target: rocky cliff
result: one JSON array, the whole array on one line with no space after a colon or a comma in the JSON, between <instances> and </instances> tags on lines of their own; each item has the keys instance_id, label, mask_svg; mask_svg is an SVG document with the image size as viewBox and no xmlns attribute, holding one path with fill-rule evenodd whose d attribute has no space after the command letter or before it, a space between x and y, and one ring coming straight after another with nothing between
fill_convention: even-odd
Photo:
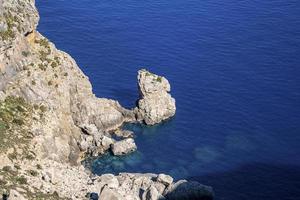
<instances>
[{"instance_id":1,"label":"rocky cliff","mask_svg":"<svg viewBox=\"0 0 300 200\"><path fill-rule=\"evenodd\" d=\"M0 42L1 47L0 58L1 58L0 67L1 72L0 79L1 99L3 100L10 96L17 96L22 98L27 102L36 107L43 107L44 116L43 120L37 120L32 122L33 127L31 131L34 136L35 147L37 151L43 153L39 156L46 157L60 161L76 161L79 150L77 146L77 141L81 140L81 127L93 124L98 130L105 131L114 129L120 126L123 122L135 120L133 112L122 108L117 101L106 99L96 98L92 92L92 88L88 79L82 72L73 59L67 54L56 49L54 45L40 34L36 30L39 17L33 1L6 1L1 5L3 6L1 20L1 35L2 39Z\"/></svg>"},{"instance_id":2,"label":"rocky cliff","mask_svg":"<svg viewBox=\"0 0 300 200\"><path fill-rule=\"evenodd\" d=\"M18 199L96 199L100 194L100 199L159 199L172 196L178 188L185 188L181 185L191 185L185 182L174 183L172 178L166 175L142 174L129 174L94 176L78 164L83 154L99 155L110 149L117 155L131 152L137 148L127 131L117 130L124 122L135 122L140 121L149 124L154 124L173 116L175 112L175 100L169 95L170 85L165 78L143 71L139 72L139 84L142 96L137 108L130 110L123 108L117 101L96 97L92 92L91 84L72 58L67 54L56 49L55 45L39 33L36 29L39 19L34 0L0 0L0 163L0 188L4 198ZM199 192L198 196L211 198L211 189L195 182L193 190ZM115 141L110 134L118 134L126 139L120 141ZM188 195L193 194L187 191Z\"/></svg>"}]
</instances>

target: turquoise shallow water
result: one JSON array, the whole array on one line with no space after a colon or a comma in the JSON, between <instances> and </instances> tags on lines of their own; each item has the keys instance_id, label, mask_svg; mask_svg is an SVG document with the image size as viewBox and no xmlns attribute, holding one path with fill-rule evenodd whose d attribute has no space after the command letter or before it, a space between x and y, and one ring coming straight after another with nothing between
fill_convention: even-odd
<instances>
[{"instance_id":1,"label":"turquoise shallow water","mask_svg":"<svg viewBox=\"0 0 300 200\"><path fill-rule=\"evenodd\" d=\"M68 0L46 1L36 0L41 16L41 21L38 29L60 48L70 53L76 60L82 69L90 78L97 96L116 99L127 108L133 107L138 96L135 72L143 66L156 73L164 75L169 79L172 87L172 94L177 100L177 112L175 117L159 125L149 127L142 125L125 125L125 128L135 131L138 151L125 157L114 157L107 155L93 162L93 169L95 173L111 172L116 173L124 171L135 172L162 172L170 174L176 178L194 179L214 187L217 199L295 200L300 198L300 67L300 2L295 0L243 1L231 0L225 1L189 0L157 1L140 1L132 0L114 1Z\"/></svg>"}]
</instances>

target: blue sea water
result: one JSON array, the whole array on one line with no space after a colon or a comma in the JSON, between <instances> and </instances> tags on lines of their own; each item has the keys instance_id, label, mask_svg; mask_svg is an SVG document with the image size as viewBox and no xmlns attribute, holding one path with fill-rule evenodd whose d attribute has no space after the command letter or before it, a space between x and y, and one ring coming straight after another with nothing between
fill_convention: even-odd
<instances>
[{"instance_id":1,"label":"blue sea water","mask_svg":"<svg viewBox=\"0 0 300 200\"><path fill-rule=\"evenodd\" d=\"M115 157L107 155L93 162L94 173L113 172L161 172L170 174L177 179L182 178L199 181L204 184L213 186L217 200L293 200L300 199L300 0L268 0L264 1L252 0L174 0L170 1L146 0L104 0L100 1L84 0L64 0L48 1L36 0L42 18L38 29L61 49L71 54L85 73L90 77L96 96L116 99L124 106L129 108L134 107L138 94L136 79L137 70L144 67L169 79L177 105L177 112L175 117L159 125L149 127L142 125L124 125L128 129L135 131L138 151L125 157Z\"/></svg>"}]
</instances>

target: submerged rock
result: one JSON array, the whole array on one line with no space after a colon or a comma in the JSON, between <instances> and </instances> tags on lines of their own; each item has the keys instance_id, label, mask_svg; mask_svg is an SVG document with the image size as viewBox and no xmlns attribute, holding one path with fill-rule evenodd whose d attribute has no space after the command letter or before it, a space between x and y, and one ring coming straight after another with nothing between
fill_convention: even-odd
<instances>
[{"instance_id":1,"label":"submerged rock","mask_svg":"<svg viewBox=\"0 0 300 200\"><path fill-rule=\"evenodd\" d=\"M111 149L114 155L122 155L135 151L137 148L135 143L133 139L131 138L127 138L129 139L125 139L121 141L119 141L117 142L112 145Z\"/></svg>"},{"instance_id":2,"label":"submerged rock","mask_svg":"<svg viewBox=\"0 0 300 200\"><path fill-rule=\"evenodd\" d=\"M149 125L154 125L175 115L176 110L175 99L171 97L169 93L171 89L168 80L164 77L159 76L152 73L148 71L143 69L138 71L138 82L141 98L138 102L138 107L135 111L137 115L138 120L142 120Z\"/></svg>"}]
</instances>

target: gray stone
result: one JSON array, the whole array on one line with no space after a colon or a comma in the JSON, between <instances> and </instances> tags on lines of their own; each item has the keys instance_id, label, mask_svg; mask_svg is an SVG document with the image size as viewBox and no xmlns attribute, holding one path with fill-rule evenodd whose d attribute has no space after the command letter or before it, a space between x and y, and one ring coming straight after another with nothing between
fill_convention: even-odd
<instances>
[{"instance_id":1,"label":"gray stone","mask_svg":"<svg viewBox=\"0 0 300 200\"><path fill-rule=\"evenodd\" d=\"M133 131L125 130L121 130L119 129L114 132L116 136L120 137L127 138L131 137L132 138L134 134L134 132Z\"/></svg>"},{"instance_id":2,"label":"gray stone","mask_svg":"<svg viewBox=\"0 0 300 200\"><path fill-rule=\"evenodd\" d=\"M83 124L85 125L81 125L80 127L86 134L91 135L96 135L98 132L98 130L95 124Z\"/></svg>"},{"instance_id":3,"label":"gray stone","mask_svg":"<svg viewBox=\"0 0 300 200\"><path fill-rule=\"evenodd\" d=\"M129 139L125 139L121 141L119 141L113 144L111 148L114 155L122 155L135 151L137 148L135 143L133 139L131 138L127 138Z\"/></svg>"},{"instance_id":4,"label":"gray stone","mask_svg":"<svg viewBox=\"0 0 300 200\"><path fill-rule=\"evenodd\" d=\"M155 187L151 185L143 194L142 196L142 200L161 200L166 199L160 194L159 193Z\"/></svg>"},{"instance_id":5,"label":"gray stone","mask_svg":"<svg viewBox=\"0 0 300 200\"><path fill-rule=\"evenodd\" d=\"M171 184L173 182L173 178L171 176L163 174L159 174L157 178L157 182L158 181L162 183L167 186Z\"/></svg>"},{"instance_id":6,"label":"gray stone","mask_svg":"<svg viewBox=\"0 0 300 200\"><path fill-rule=\"evenodd\" d=\"M106 136L103 136L101 143L103 147L103 148L107 149L111 148L110 147L114 142L114 140L113 139Z\"/></svg>"},{"instance_id":7,"label":"gray stone","mask_svg":"<svg viewBox=\"0 0 300 200\"><path fill-rule=\"evenodd\" d=\"M98 181L110 188L118 188L119 184L119 182L117 178L112 174L105 174L100 176Z\"/></svg>"},{"instance_id":8,"label":"gray stone","mask_svg":"<svg viewBox=\"0 0 300 200\"><path fill-rule=\"evenodd\" d=\"M111 189L107 187L104 187L100 194L99 199L102 200L123 200L122 196L117 192L116 191Z\"/></svg>"}]
</instances>

